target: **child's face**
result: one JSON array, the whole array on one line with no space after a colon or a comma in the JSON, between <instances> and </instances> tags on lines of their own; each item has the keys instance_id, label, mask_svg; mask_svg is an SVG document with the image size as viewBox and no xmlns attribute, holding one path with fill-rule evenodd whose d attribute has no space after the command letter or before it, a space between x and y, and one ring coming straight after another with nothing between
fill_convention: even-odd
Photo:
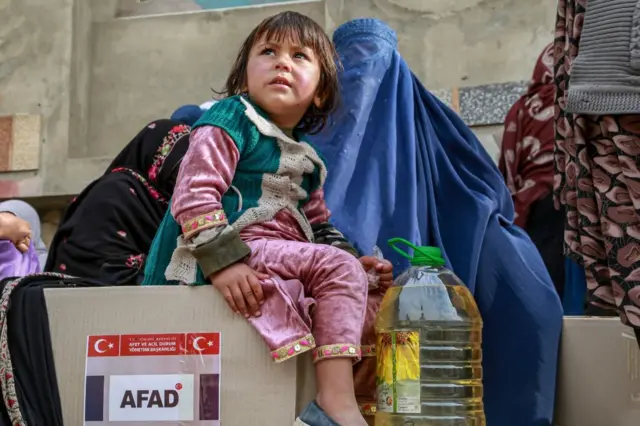
<instances>
[{"instance_id":1,"label":"child's face","mask_svg":"<svg viewBox=\"0 0 640 426\"><path fill-rule=\"evenodd\" d=\"M316 93L320 78L320 67L317 57L311 49L296 44L294 40L270 41L263 38L255 43L250 53L247 68L247 82L249 95L256 104L267 112L276 125L285 129L291 129L295 127L313 102L317 102Z\"/></svg>"}]
</instances>

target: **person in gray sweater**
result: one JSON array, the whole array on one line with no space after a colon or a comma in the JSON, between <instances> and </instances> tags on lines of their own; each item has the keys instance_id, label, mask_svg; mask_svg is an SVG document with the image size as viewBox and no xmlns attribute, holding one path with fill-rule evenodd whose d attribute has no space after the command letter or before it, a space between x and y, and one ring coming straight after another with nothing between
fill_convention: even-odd
<instances>
[{"instance_id":1,"label":"person in gray sweater","mask_svg":"<svg viewBox=\"0 0 640 426\"><path fill-rule=\"evenodd\" d=\"M636 0L589 0L585 13L577 57L573 61L566 109L571 113L595 115L640 114L640 2ZM577 16L573 25L578 25L583 21Z\"/></svg>"}]
</instances>

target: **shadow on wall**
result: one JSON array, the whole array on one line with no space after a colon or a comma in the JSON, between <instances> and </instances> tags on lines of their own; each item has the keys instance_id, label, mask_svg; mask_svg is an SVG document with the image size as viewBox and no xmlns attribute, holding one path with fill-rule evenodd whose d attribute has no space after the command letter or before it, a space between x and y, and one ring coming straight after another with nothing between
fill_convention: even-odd
<instances>
[{"instance_id":1,"label":"shadow on wall","mask_svg":"<svg viewBox=\"0 0 640 426\"><path fill-rule=\"evenodd\" d=\"M117 17L139 17L188 12L203 10L225 9L252 6L259 6L282 3L288 3L301 0L119 0L118 5Z\"/></svg>"},{"instance_id":2,"label":"shadow on wall","mask_svg":"<svg viewBox=\"0 0 640 426\"><path fill-rule=\"evenodd\" d=\"M269 4L291 2L300 0L193 0L203 9L216 9L237 7L257 5L262 5Z\"/></svg>"}]
</instances>

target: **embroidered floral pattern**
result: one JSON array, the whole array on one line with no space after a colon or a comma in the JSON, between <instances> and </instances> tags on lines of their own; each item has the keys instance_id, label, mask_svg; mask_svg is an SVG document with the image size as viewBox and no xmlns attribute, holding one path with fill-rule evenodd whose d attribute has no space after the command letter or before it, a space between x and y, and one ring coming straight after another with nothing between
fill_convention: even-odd
<instances>
[{"instance_id":1,"label":"embroidered floral pattern","mask_svg":"<svg viewBox=\"0 0 640 426\"><path fill-rule=\"evenodd\" d=\"M182 231L185 238L187 238L194 234L213 227L226 224L228 223L227 217L222 209L220 209L194 218L185 222L182 227Z\"/></svg>"},{"instance_id":2,"label":"embroidered floral pattern","mask_svg":"<svg viewBox=\"0 0 640 426\"><path fill-rule=\"evenodd\" d=\"M310 333L308 335L289 344L275 350L271 354L274 360L279 363L289 359L293 357L309 350L315 347L315 341L314 337Z\"/></svg>"},{"instance_id":3,"label":"embroidered floral pattern","mask_svg":"<svg viewBox=\"0 0 640 426\"><path fill-rule=\"evenodd\" d=\"M10 421L13 426L28 426L22 415L16 391L15 378L8 341L8 328L7 319L11 295L14 289L18 287L24 278L18 278L7 283L2 292L0 299L0 387L2 394L4 404ZM49 276L59 278L70 278L65 275L56 273L41 273L37 276Z\"/></svg>"},{"instance_id":4,"label":"embroidered floral pattern","mask_svg":"<svg viewBox=\"0 0 640 426\"><path fill-rule=\"evenodd\" d=\"M357 359L355 360L360 360L362 353L360 347L356 345L345 343L340 344L325 345L317 348L313 351L313 358L314 362L327 358L340 357L352 357Z\"/></svg>"},{"instance_id":5,"label":"embroidered floral pattern","mask_svg":"<svg viewBox=\"0 0 640 426\"><path fill-rule=\"evenodd\" d=\"M376 355L376 349L375 345L362 345L361 348L362 356L365 357L375 357Z\"/></svg>"},{"instance_id":6,"label":"embroidered floral pattern","mask_svg":"<svg viewBox=\"0 0 640 426\"><path fill-rule=\"evenodd\" d=\"M145 257L145 255L141 254L137 255L133 255L129 256L125 263L126 266L130 268L136 269L140 269L144 263Z\"/></svg>"},{"instance_id":7,"label":"embroidered floral pattern","mask_svg":"<svg viewBox=\"0 0 640 426\"><path fill-rule=\"evenodd\" d=\"M128 173L142 183L153 198L164 205L168 205L168 200L159 193L143 176L136 172L130 169L121 167L120 168L116 168L111 171L113 173L123 172ZM130 187L130 191L135 195L135 191Z\"/></svg>"},{"instance_id":8,"label":"embroidered floral pattern","mask_svg":"<svg viewBox=\"0 0 640 426\"><path fill-rule=\"evenodd\" d=\"M17 426L27 426L21 413L16 391L14 373L8 343L8 331L7 318L10 301L10 296L15 287L20 283L21 279L17 279L8 283L3 290L0 302L0 385L6 410L12 425Z\"/></svg>"},{"instance_id":9,"label":"embroidered floral pattern","mask_svg":"<svg viewBox=\"0 0 640 426\"><path fill-rule=\"evenodd\" d=\"M185 136L190 134L191 130L189 126L183 124L174 126L164 138L162 143L155 156L152 165L148 171L149 179L153 182L155 182L160 171L167 157L178 140Z\"/></svg>"},{"instance_id":10,"label":"embroidered floral pattern","mask_svg":"<svg viewBox=\"0 0 640 426\"><path fill-rule=\"evenodd\" d=\"M373 416L376 414L377 408L377 402L368 402L366 403L358 403L359 409L361 413L365 416Z\"/></svg>"}]
</instances>

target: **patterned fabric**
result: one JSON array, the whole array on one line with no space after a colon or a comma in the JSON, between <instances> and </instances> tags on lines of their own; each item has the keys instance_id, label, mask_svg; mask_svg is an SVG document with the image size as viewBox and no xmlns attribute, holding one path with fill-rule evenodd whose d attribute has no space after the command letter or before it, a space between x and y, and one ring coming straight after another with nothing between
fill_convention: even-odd
<instances>
[{"instance_id":1,"label":"patterned fabric","mask_svg":"<svg viewBox=\"0 0 640 426\"><path fill-rule=\"evenodd\" d=\"M144 178L142 180L151 185L167 199L171 198L177 169L189 145L187 141L191 131L191 127L169 120L164 119L151 122L146 126L125 146L108 167L103 176L107 175L117 170L127 169L133 171Z\"/></svg>"},{"instance_id":2,"label":"patterned fabric","mask_svg":"<svg viewBox=\"0 0 640 426\"><path fill-rule=\"evenodd\" d=\"M556 171L554 193L556 205L563 205L568 212L565 230L565 253L585 268L587 279L588 306L586 313L590 315L613 315L617 312L625 324L640 328L640 219L640 171L638 167L640 159L640 115L595 116L569 114L566 108L572 63L578 54L587 0L559 0L554 48L556 97L555 110L556 143L555 162Z\"/></svg>"},{"instance_id":3,"label":"patterned fabric","mask_svg":"<svg viewBox=\"0 0 640 426\"><path fill-rule=\"evenodd\" d=\"M344 357L355 357L354 362L360 361L362 355L360 347L357 345L345 343L339 344L325 345L314 349L313 354L313 358L314 362L316 362L327 358Z\"/></svg>"},{"instance_id":4,"label":"patterned fabric","mask_svg":"<svg viewBox=\"0 0 640 426\"><path fill-rule=\"evenodd\" d=\"M111 173L127 173L134 177L138 181L143 185L149 194L154 199L165 206L168 206L168 199L159 193L142 175L138 173L133 170L126 168L120 167L112 170ZM131 192L135 195L135 191Z\"/></svg>"},{"instance_id":5,"label":"patterned fabric","mask_svg":"<svg viewBox=\"0 0 640 426\"><path fill-rule=\"evenodd\" d=\"M168 207L181 161L188 148L190 127L170 120L157 120L147 125L123 148L102 176L86 187L67 209L52 242L44 271L61 272L76 276L96 279L111 285L136 285L142 280L144 260L156 231Z\"/></svg>"},{"instance_id":6,"label":"patterned fabric","mask_svg":"<svg viewBox=\"0 0 640 426\"><path fill-rule=\"evenodd\" d=\"M22 279L18 278L11 281L4 287L0 300L0 387L2 391L3 401L8 413L12 426L27 426L22 415L16 391L15 378L8 342L8 332L7 317L10 303L10 297L12 292Z\"/></svg>"},{"instance_id":7,"label":"patterned fabric","mask_svg":"<svg viewBox=\"0 0 640 426\"><path fill-rule=\"evenodd\" d=\"M365 416L375 416L377 409L377 401L369 401L371 402L361 403L359 401L358 405L360 412Z\"/></svg>"},{"instance_id":8,"label":"patterned fabric","mask_svg":"<svg viewBox=\"0 0 640 426\"><path fill-rule=\"evenodd\" d=\"M12 426L21 426L45 424L40 421L43 417L47 420L46 424L54 426L62 424L62 411L57 388L52 350L50 346L49 327L44 296L38 298L32 290L27 294L31 297L25 298L27 293L17 291L29 288L29 290L59 287L98 286L102 284L55 273L41 273L19 278L2 280L0 284L1 291L0 300L0 387L3 399L2 418L6 414ZM8 321L9 310L15 311L11 325ZM46 400L41 399L42 391L48 396ZM44 305L37 305L40 299ZM12 360L12 352L16 358Z\"/></svg>"},{"instance_id":9,"label":"patterned fabric","mask_svg":"<svg viewBox=\"0 0 640 426\"><path fill-rule=\"evenodd\" d=\"M515 103L506 116L499 167L513 198L515 210L514 224L526 229L528 215L532 204L551 193L553 185L553 155L554 141L553 118L555 88L553 84L553 45L549 44L543 51L537 61L528 91Z\"/></svg>"},{"instance_id":10,"label":"patterned fabric","mask_svg":"<svg viewBox=\"0 0 640 426\"><path fill-rule=\"evenodd\" d=\"M153 159L153 162L148 171L149 179L153 182L157 182L159 172L161 171L167 157L172 151L177 142L185 136L189 135L191 130L189 126L183 124L172 127L168 134L164 137L161 145L158 149Z\"/></svg>"},{"instance_id":11,"label":"patterned fabric","mask_svg":"<svg viewBox=\"0 0 640 426\"><path fill-rule=\"evenodd\" d=\"M182 232L185 239L187 239L191 236L199 233L207 229L222 225L226 225L228 222L224 210L220 209L196 217L185 222L182 226Z\"/></svg>"},{"instance_id":12,"label":"patterned fabric","mask_svg":"<svg viewBox=\"0 0 640 426\"><path fill-rule=\"evenodd\" d=\"M279 348L270 352L275 362L282 362L312 349L316 347L314 336L310 333L300 339L298 339Z\"/></svg>"}]
</instances>

